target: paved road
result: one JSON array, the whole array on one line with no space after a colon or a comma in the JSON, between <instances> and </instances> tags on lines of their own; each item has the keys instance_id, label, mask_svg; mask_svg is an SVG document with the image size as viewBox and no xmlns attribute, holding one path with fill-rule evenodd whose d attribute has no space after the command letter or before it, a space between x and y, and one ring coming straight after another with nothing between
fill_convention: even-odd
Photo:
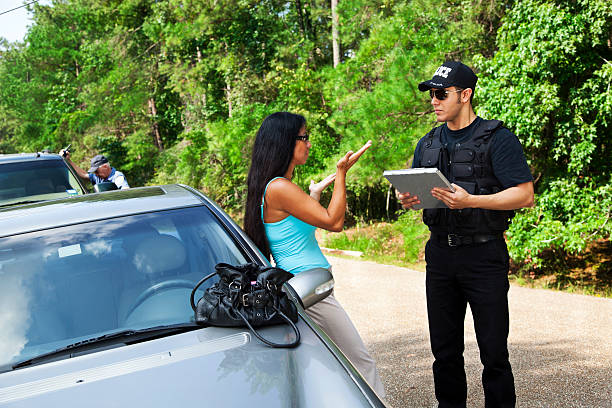
<instances>
[{"instance_id":1,"label":"paved road","mask_svg":"<svg viewBox=\"0 0 612 408\"><path fill-rule=\"evenodd\" d=\"M612 407L612 300L552 291L524 288L512 285L509 293L511 321L509 343L510 357L514 373L519 407ZM425 304L424 273L399 267L327 256L333 266L336 283L336 296L350 315L376 360L387 391L387 403L392 408L415 407L436 407L431 366L433 360L430 353ZM484 401L480 382L481 368L469 307L465 327L466 346L465 357L468 380L468 407L484 407Z\"/></svg>"}]
</instances>

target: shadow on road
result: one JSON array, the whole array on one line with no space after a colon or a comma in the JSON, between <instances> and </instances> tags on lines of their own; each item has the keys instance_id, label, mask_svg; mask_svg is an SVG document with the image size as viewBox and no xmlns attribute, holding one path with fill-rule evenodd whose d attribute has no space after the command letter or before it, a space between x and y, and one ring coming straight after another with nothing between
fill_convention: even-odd
<instances>
[{"instance_id":1,"label":"shadow on road","mask_svg":"<svg viewBox=\"0 0 612 408\"><path fill-rule=\"evenodd\" d=\"M594 362L592 350L578 350L573 340L554 342L534 342L510 343L510 356L514 374L517 397L517 407L546 407L575 408L612 407L612 367L609 361ZM387 391L387 405L395 408L424 407L436 407L431 369L433 361L430 351L428 339L424 339L421 333L393 337L385 341L367 344L378 364L379 370ZM483 391L480 378L482 369L476 341L466 341L465 362L468 385L468 407L484 407Z\"/></svg>"}]
</instances>

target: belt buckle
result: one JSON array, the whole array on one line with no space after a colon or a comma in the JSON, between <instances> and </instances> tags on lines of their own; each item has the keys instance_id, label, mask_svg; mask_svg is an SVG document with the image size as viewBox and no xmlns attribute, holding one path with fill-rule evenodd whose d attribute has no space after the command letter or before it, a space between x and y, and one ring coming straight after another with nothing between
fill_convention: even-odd
<instances>
[{"instance_id":1,"label":"belt buckle","mask_svg":"<svg viewBox=\"0 0 612 408\"><path fill-rule=\"evenodd\" d=\"M454 234L448 234L447 237L447 241L449 246L451 247L455 247L460 245L460 239L458 235Z\"/></svg>"}]
</instances>

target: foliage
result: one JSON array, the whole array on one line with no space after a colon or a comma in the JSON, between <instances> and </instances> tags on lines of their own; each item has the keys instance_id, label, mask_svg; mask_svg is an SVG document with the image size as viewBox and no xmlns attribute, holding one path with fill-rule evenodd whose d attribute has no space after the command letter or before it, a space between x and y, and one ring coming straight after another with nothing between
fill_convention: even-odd
<instances>
[{"instance_id":1,"label":"foliage","mask_svg":"<svg viewBox=\"0 0 612 408\"><path fill-rule=\"evenodd\" d=\"M383 170L407 166L419 138L435 125L429 100L416 88L445 59L459 59L474 66L480 76L475 101L479 116L501 119L520 138L536 180L537 208L519 211L508 233L512 259L530 268L546 268L546 251L553 249L565 253L581 253L593 240L610 238L610 119L612 115L612 49L611 42L612 4L605 0L511 0L492 2L412 0L339 0L341 64L334 69L332 58L330 1L322 0L53 0L50 6L32 4L33 22L23 43L0 42L0 153L49 149L57 151L71 142L74 160L85 169L93 154L106 153L113 165L125 172L131 185L183 182L202 190L233 214L241 211L245 197L245 182L254 135L264 116L278 110L292 111L306 116L312 143L308 164L297 169L294 179L302 188L334 171L336 162L346 150L356 150L369 139L373 146L349 173L348 225L367 225L382 220L394 223L379 229L380 238L369 237L350 245L382 245L397 233L404 238L400 258L413 260L423 244L423 224L401 212L381 174ZM331 197L328 190L321 199L324 204Z\"/></svg>"},{"instance_id":2,"label":"foliage","mask_svg":"<svg viewBox=\"0 0 612 408\"><path fill-rule=\"evenodd\" d=\"M337 233L329 233L325 234L322 242L325 247L362 252L365 259L371 259L388 263L416 264L423 259L424 247L429 233L427 227L421 222L419 212L406 211L399 216L396 222L389 224L385 223L369 224L360 224L348 231Z\"/></svg>"},{"instance_id":3,"label":"foliage","mask_svg":"<svg viewBox=\"0 0 612 408\"><path fill-rule=\"evenodd\" d=\"M612 49L609 44L612 24L612 5L608 1L586 0L577 2L528 0L516 4L503 20L497 39L499 49L492 59L480 57L475 60L482 70L480 81L478 112L480 116L501 118L521 139L537 182L537 200L535 209L522 211L516 216L508 233L512 258L517 262L524 262L534 268L542 268L547 261L542 255L545 250L554 249L573 254L583 251L596 238L609 238L611 229L609 220L612 208L610 136L612 132L612 95L609 88L612 83Z\"/></svg>"},{"instance_id":4,"label":"foliage","mask_svg":"<svg viewBox=\"0 0 612 408\"><path fill-rule=\"evenodd\" d=\"M610 237L612 230L612 221L610 217L612 210L612 179L603 185L597 185L592 179L590 183L570 184L565 180L555 180L549 188L538 196L535 210L522 211L514 220L507 234L510 243L509 248L512 259L518 262L524 261L536 269L541 269L544 260L541 256L545 251L553 249L562 250L571 253L580 253L595 239Z\"/></svg>"}]
</instances>

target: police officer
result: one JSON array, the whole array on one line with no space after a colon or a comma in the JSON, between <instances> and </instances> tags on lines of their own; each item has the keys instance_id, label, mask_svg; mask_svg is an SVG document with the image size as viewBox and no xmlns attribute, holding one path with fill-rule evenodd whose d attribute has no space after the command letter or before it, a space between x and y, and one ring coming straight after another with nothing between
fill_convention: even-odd
<instances>
[{"instance_id":1,"label":"police officer","mask_svg":"<svg viewBox=\"0 0 612 408\"><path fill-rule=\"evenodd\" d=\"M123 173L110 166L108 159L103 155L97 155L91 159L91 168L86 172L70 160L70 151L62 149L59 154L63 156L67 162L71 165L80 177L85 180L89 180L94 185L104 182L111 182L115 184L118 189L127 189L130 187L125 178Z\"/></svg>"},{"instance_id":2,"label":"police officer","mask_svg":"<svg viewBox=\"0 0 612 408\"><path fill-rule=\"evenodd\" d=\"M473 112L472 101L477 77L471 69L460 62L448 61L438 68L432 79L419 84L419 91L429 91L437 121L445 124L433 129L417 143L412 167L437 167L452 184L454 191L438 188L432 188L431 195L442 202L449 208L424 210L423 218L432 233L425 249L426 263L426 292L431 348L435 360L433 366L435 392L440 408L453 407L466 407L467 388L463 357L464 345L464 320L468 302L472 313L483 368L482 379L485 396L485 407L514 407L516 402L514 380L509 359L507 340L509 329L508 284L509 257L503 233L508 228L514 209L534 206L533 180L518 138L499 121L482 119ZM397 192L403 208L411 208L420 202L418 197L407 192Z\"/></svg>"}]
</instances>

